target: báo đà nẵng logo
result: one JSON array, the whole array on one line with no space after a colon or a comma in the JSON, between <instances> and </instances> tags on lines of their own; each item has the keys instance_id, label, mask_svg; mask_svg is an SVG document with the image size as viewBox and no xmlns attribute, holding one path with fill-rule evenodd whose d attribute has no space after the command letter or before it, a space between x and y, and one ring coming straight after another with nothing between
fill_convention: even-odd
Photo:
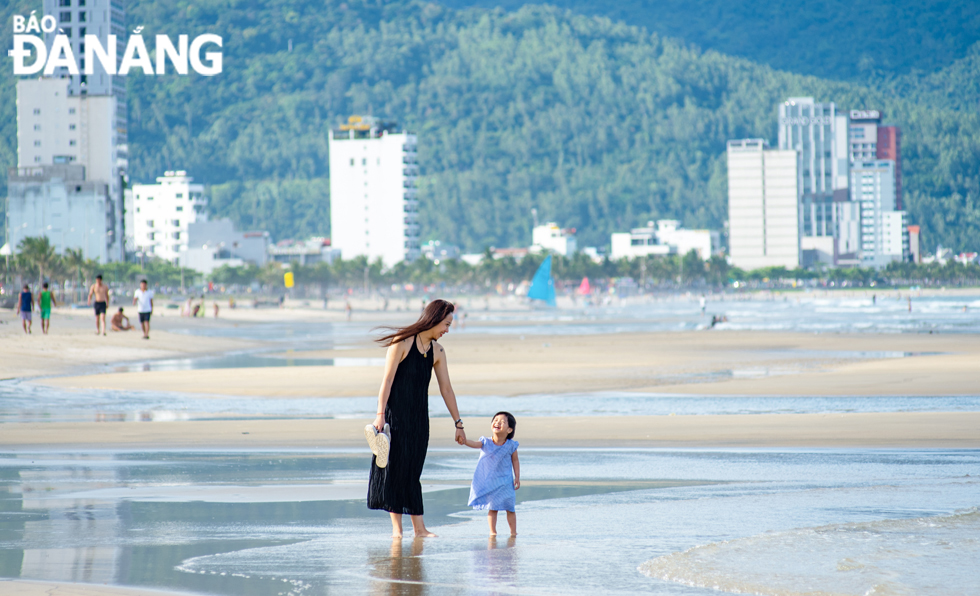
<instances>
[{"instance_id":1,"label":"b\u00e1o \u0111\u00e0 n\u1eb5ng logo","mask_svg":"<svg viewBox=\"0 0 980 596\"><path fill-rule=\"evenodd\" d=\"M145 75L165 75L168 61L175 73L186 76L190 70L205 76L213 76L222 72L222 51L205 51L212 46L222 47L222 37L215 34L202 34L190 40L188 35L178 35L176 47L168 35L154 35L155 62L151 57L142 33L143 27L137 27L128 38L121 60L117 55L117 36L109 34L104 45L97 35L85 34L82 54L84 69L79 69L77 58L72 48L70 37L62 32L53 16L45 15L39 20L34 11L28 17L13 15L13 47L7 54L14 59L14 75L31 75L41 73L47 76L53 75L58 68L65 67L70 75L93 74L96 60L108 75L127 75L130 71L142 70ZM55 33L50 50L40 34Z\"/></svg>"}]
</instances>

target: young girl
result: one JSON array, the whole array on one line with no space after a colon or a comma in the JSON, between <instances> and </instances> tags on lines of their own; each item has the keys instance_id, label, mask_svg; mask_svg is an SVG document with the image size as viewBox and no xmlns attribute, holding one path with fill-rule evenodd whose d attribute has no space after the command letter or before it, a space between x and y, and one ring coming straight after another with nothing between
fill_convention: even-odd
<instances>
[{"instance_id":1,"label":"young girl","mask_svg":"<svg viewBox=\"0 0 980 596\"><path fill-rule=\"evenodd\" d=\"M492 419L492 438L482 437L477 441L466 440L465 444L472 448L480 448L481 452L474 475L468 505L481 510L487 510L491 536L496 536L497 511L503 510L507 512L507 519L512 537L517 535L515 504L515 490L520 488L520 470L517 450L519 443L513 439L517 420L509 412L498 412Z\"/></svg>"}]
</instances>

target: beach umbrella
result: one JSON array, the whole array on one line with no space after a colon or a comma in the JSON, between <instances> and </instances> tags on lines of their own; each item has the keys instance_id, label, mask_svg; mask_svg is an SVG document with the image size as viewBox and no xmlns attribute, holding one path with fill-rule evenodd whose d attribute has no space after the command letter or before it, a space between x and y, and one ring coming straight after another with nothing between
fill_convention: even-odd
<instances>
[{"instance_id":1,"label":"beach umbrella","mask_svg":"<svg viewBox=\"0 0 980 596\"><path fill-rule=\"evenodd\" d=\"M581 295L591 295L591 287L589 281L587 277L583 277L583 279L577 291Z\"/></svg>"}]
</instances>

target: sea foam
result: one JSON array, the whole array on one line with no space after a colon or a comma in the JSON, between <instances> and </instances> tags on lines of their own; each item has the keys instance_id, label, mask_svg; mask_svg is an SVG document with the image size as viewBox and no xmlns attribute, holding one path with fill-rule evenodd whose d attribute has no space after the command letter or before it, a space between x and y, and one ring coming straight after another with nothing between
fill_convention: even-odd
<instances>
[{"instance_id":1,"label":"sea foam","mask_svg":"<svg viewBox=\"0 0 980 596\"><path fill-rule=\"evenodd\" d=\"M870 522L839 524L769 533L699 546L657 558L642 564L638 570L651 577L681 584L733 593L746 593L770 596L901 596L917 594L974 595L979 593L976 574L980 564L980 509L973 508L949 516L883 520Z\"/></svg>"}]
</instances>

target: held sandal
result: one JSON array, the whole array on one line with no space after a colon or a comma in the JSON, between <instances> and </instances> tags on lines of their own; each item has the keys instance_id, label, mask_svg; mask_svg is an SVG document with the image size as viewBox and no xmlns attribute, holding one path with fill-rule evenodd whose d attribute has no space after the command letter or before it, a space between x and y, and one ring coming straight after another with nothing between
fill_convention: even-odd
<instances>
[{"instance_id":1,"label":"held sandal","mask_svg":"<svg viewBox=\"0 0 980 596\"><path fill-rule=\"evenodd\" d=\"M379 469L387 466L390 447L390 428L387 422L380 433L377 430L372 424L366 425L364 429L365 436L369 446L376 459L375 463Z\"/></svg>"}]
</instances>

